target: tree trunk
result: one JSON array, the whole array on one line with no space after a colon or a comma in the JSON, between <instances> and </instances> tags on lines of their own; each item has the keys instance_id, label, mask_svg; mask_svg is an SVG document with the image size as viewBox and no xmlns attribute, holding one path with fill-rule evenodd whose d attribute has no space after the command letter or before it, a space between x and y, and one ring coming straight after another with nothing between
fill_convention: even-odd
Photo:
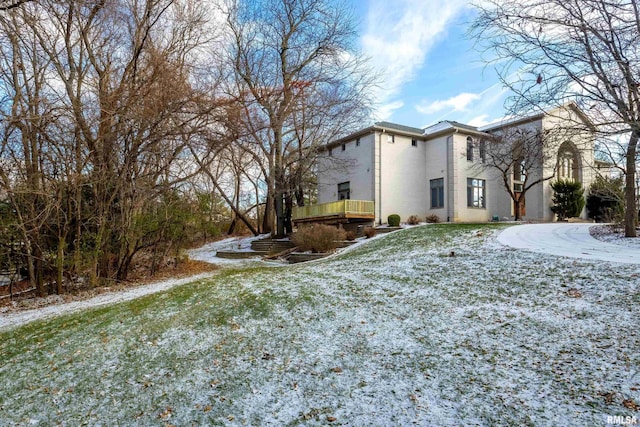
<instances>
[{"instance_id":1,"label":"tree trunk","mask_svg":"<svg viewBox=\"0 0 640 427\"><path fill-rule=\"evenodd\" d=\"M626 204L624 224L625 228L625 237L637 237L636 226L638 213L636 203L636 185L635 181L636 175L636 155L638 139L640 135L636 130L631 135L626 154L626 165L625 188L625 200Z\"/></svg>"},{"instance_id":2,"label":"tree trunk","mask_svg":"<svg viewBox=\"0 0 640 427\"><path fill-rule=\"evenodd\" d=\"M56 270L57 274L56 279L56 293L60 296L63 292L64 266L64 250L66 246L66 240L64 236L59 236L57 251L56 264Z\"/></svg>"},{"instance_id":3,"label":"tree trunk","mask_svg":"<svg viewBox=\"0 0 640 427\"><path fill-rule=\"evenodd\" d=\"M283 200L284 196L281 191L276 191L275 204L275 209L277 225L276 226L276 238L281 238L285 236L284 205Z\"/></svg>"},{"instance_id":4,"label":"tree trunk","mask_svg":"<svg viewBox=\"0 0 640 427\"><path fill-rule=\"evenodd\" d=\"M291 193L288 193L285 197L284 221L284 228L286 234L291 234L293 231L292 217L293 201L293 197Z\"/></svg>"},{"instance_id":5,"label":"tree trunk","mask_svg":"<svg viewBox=\"0 0 640 427\"><path fill-rule=\"evenodd\" d=\"M270 183L268 186L263 219L262 233L270 233L273 231L274 211L274 197L272 188ZM267 180L271 182L271 177Z\"/></svg>"}]
</instances>

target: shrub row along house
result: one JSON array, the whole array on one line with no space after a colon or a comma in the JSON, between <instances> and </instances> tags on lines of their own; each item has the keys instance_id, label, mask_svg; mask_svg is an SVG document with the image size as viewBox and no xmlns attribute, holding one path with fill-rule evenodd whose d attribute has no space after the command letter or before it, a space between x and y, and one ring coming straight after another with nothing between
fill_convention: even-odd
<instances>
[{"instance_id":1,"label":"shrub row along house","mask_svg":"<svg viewBox=\"0 0 640 427\"><path fill-rule=\"evenodd\" d=\"M550 208L553 193L550 183L560 178L572 179L581 182L586 189L595 178L600 163L594 160L594 133L589 121L576 105L572 104L546 112L483 127L475 127L451 121L443 121L423 129L381 122L326 145L318 167L318 206L304 207L293 213L297 223L328 215L385 223L389 214L399 214L404 222L411 215L422 217L436 215L441 221L472 222L519 218L552 222L554 215ZM343 200L360 202L343 204Z\"/></svg>"}]
</instances>

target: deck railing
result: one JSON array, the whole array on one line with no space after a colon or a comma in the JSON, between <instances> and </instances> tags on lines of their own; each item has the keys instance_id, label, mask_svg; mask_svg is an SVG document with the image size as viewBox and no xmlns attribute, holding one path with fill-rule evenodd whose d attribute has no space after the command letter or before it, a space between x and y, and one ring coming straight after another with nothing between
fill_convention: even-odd
<instances>
[{"instance_id":1,"label":"deck railing","mask_svg":"<svg viewBox=\"0 0 640 427\"><path fill-rule=\"evenodd\" d=\"M293 208L292 219L297 220L308 218L324 217L329 216L340 216L344 217L351 216L364 216L362 217L374 216L374 201L354 200L346 199L339 201Z\"/></svg>"}]
</instances>

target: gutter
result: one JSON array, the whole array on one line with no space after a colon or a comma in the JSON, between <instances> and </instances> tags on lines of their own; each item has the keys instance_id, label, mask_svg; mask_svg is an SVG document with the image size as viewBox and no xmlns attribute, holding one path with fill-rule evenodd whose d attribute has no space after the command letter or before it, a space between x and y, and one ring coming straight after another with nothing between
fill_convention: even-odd
<instances>
[{"instance_id":1,"label":"gutter","mask_svg":"<svg viewBox=\"0 0 640 427\"><path fill-rule=\"evenodd\" d=\"M455 128L454 132L447 137L447 164L446 168L447 172L446 184L447 192L447 222L451 222L454 218L455 213L453 207L453 193L454 189L453 182L453 173L454 169L453 160L453 136L460 131L456 128Z\"/></svg>"},{"instance_id":2,"label":"gutter","mask_svg":"<svg viewBox=\"0 0 640 427\"><path fill-rule=\"evenodd\" d=\"M378 159L379 163L378 178L378 203L379 225L382 225L382 135L386 132L385 129L382 129L379 135L378 141L379 151Z\"/></svg>"}]
</instances>

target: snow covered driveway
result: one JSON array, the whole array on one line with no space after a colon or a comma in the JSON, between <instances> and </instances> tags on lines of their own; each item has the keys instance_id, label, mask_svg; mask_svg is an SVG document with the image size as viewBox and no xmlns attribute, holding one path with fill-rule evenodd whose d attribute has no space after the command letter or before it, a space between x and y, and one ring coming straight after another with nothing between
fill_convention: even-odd
<instances>
[{"instance_id":1,"label":"snow covered driveway","mask_svg":"<svg viewBox=\"0 0 640 427\"><path fill-rule=\"evenodd\" d=\"M604 261L636 264L640 264L640 248L626 247L597 240L590 235L589 229L594 224L576 223L549 223L547 224L528 224L515 226L507 228L498 236L498 240L501 244L515 248L553 255Z\"/></svg>"}]
</instances>

